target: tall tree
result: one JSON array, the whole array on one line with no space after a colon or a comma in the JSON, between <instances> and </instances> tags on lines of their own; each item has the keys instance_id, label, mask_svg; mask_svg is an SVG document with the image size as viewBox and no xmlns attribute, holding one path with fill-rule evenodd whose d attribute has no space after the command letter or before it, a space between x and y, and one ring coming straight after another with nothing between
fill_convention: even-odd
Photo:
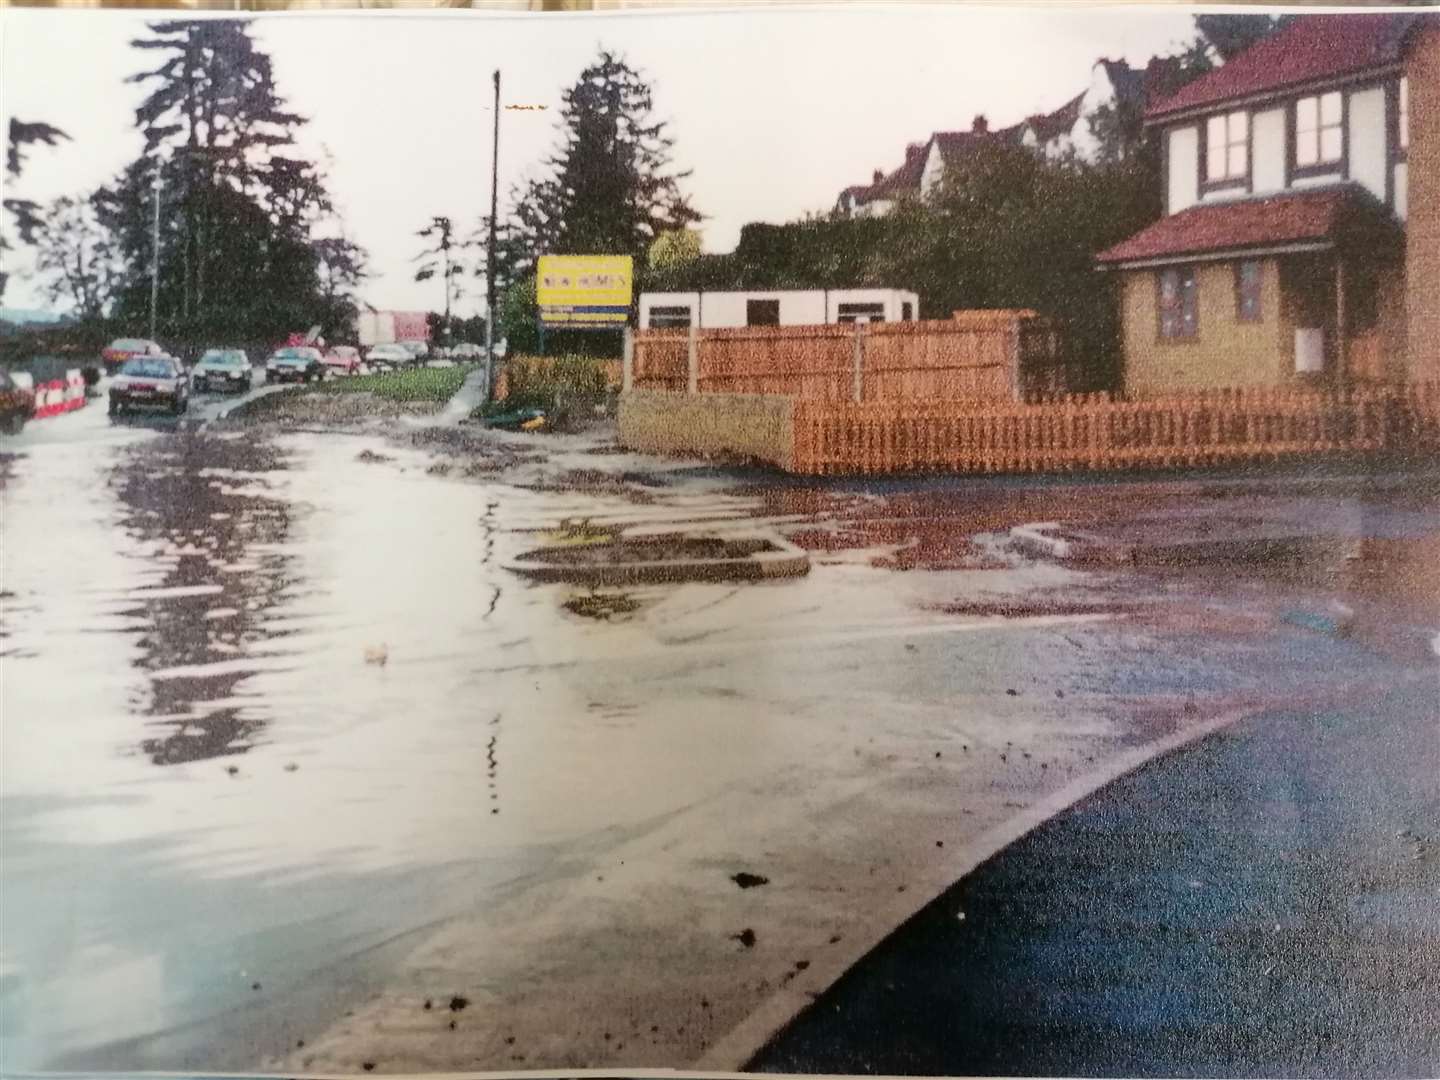
<instances>
[{"instance_id":1,"label":"tall tree","mask_svg":"<svg viewBox=\"0 0 1440 1080\"><path fill-rule=\"evenodd\" d=\"M48 123L24 121L12 117L8 123L6 165L7 186L12 186L22 174L28 146L36 144L53 146L62 140L69 140L70 135ZM3 208L11 220L21 243L33 245L43 224L38 203L28 198L10 196L3 198ZM0 230L0 262L9 261L3 253L12 249L7 237ZM9 274L0 266L0 296L3 296Z\"/></svg>"},{"instance_id":2,"label":"tall tree","mask_svg":"<svg viewBox=\"0 0 1440 1080\"><path fill-rule=\"evenodd\" d=\"M417 232L416 236L429 242L417 257L417 261L424 260L416 270L414 280L421 283L439 276L443 286L444 299L442 324L444 336L448 339L451 331L451 300L459 298L459 279L465 272L465 268L458 258L458 244L455 238L452 218L438 214L424 227Z\"/></svg>"},{"instance_id":3,"label":"tall tree","mask_svg":"<svg viewBox=\"0 0 1440 1080\"><path fill-rule=\"evenodd\" d=\"M560 144L544 165L543 174L516 193L512 231L515 244L529 265L541 254L629 254L642 261L653 242L664 232L684 228L702 218L681 190L680 182L690 174L672 170L673 139L666 133L666 122L654 118L653 90L638 71L610 51L603 51L562 96L559 125Z\"/></svg>"},{"instance_id":4,"label":"tall tree","mask_svg":"<svg viewBox=\"0 0 1440 1080\"><path fill-rule=\"evenodd\" d=\"M1222 63L1227 62L1284 26L1296 16L1290 15L1212 13L1194 15L1194 24L1199 34L1211 47Z\"/></svg>"},{"instance_id":5,"label":"tall tree","mask_svg":"<svg viewBox=\"0 0 1440 1080\"><path fill-rule=\"evenodd\" d=\"M46 208L37 238L36 269L42 279L45 292L51 303L67 301L81 318L95 318L102 315L119 282L120 264L111 234L100 223L95 207L88 198L65 196L55 200Z\"/></svg>"}]
</instances>

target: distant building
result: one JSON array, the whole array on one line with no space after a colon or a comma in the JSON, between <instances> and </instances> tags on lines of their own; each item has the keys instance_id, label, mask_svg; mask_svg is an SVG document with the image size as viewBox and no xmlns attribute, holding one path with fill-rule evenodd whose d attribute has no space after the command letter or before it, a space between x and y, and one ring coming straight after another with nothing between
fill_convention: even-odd
<instances>
[{"instance_id":1,"label":"distant building","mask_svg":"<svg viewBox=\"0 0 1440 1080\"><path fill-rule=\"evenodd\" d=\"M358 342L363 347L407 341L430 341L430 330L427 312L381 311L367 307L357 315L355 328Z\"/></svg>"},{"instance_id":2,"label":"distant building","mask_svg":"<svg viewBox=\"0 0 1440 1080\"><path fill-rule=\"evenodd\" d=\"M1010 144L1030 148L1052 160L1072 154L1084 160L1094 160L1100 147L1091 129L1091 121L1102 108L1126 105L1142 108L1151 71L1132 70L1125 62L1103 59L1094 64L1088 88L1050 113L1033 115L1016 124L993 130L984 115L975 116L969 131L934 132L926 141L908 144L903 164L891 172L875 170L870 183L844 188L835 206L839 213L856 216L886 215L900 199L930 197L948 169L981 146Z\"/></svg>"},{"instance_id":3,"label":"distant building","mask_svg":"<svg viewBox=\"0 0 1440 1080\"><path fill-rule=\"evenodd\" d=\"M1098 255L1099 264L1120 276L1126 387L1139 393L1245 385L1338 385L1372 378L1440 380L1440 98L1440 15L1399 13L1305 16L1149 108L1144 121L1163 142L1163 218Z\"/></svg>"},{"instance_id":4,"label":"distant building","mask_svg":"<svg viewBox=\"0 0 1440 1080\"><path fill-rule=\"evenodd\" d=\"M919 317L918 295L913 292L891 289L818 289L810 290L759 290L641 293L639 300L639 329L690 328L734 328L750 326L781 326L843 323L913 321Z\"/></svg>"}]
</instances>

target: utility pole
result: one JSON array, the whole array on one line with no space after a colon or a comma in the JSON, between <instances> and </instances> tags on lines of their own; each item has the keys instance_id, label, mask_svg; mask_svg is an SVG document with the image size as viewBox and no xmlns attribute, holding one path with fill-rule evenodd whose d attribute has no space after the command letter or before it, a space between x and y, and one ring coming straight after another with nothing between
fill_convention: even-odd
<instances>
[{"instance_id":1,"label":"utility pole","mask_svg":"<svg viewBox=\"0 0 1440 1080\"><path fill-rule=\"evenodd\" d=\"M494 378L494 355L496 304L496 250L498 199L498 161L501 89L501 71L497 69L493 73L494 97L491 210L489 221L486 276L487 280L485 393L488 402L492 393Z\"/></svg>"},{"instance_id":2,"label":"utility pole","mask_svg":"<svg viewBox=\"0 0 1440 1080\"><path fill-rule=\"evenodd\" d=\"M152 341L156 338L157 328L159 250L160 194L162 186L161 163L157 160L156 169L152 185L153 195L152 253L151 270L150 322L149 335Z\"/></svg>"}]
</instances>

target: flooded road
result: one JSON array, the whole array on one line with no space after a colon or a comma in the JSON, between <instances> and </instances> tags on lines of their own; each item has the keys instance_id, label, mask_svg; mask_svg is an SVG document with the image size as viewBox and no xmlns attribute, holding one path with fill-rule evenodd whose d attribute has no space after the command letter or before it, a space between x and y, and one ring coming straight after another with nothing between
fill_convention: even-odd
<instances>
[{"instance_id":1,"label":"flooded road","mask_svg":"<svg viewBox=\"0 0 1440 1080\"><path fill-rule=\"evenodd\" d=\"M529 472L496 470L420 438L218 425L203 408L191 422L111 422L93 405L0 445L4 549L1 971L3 1063L7 1068L244 1068L285 1061L332 1068L472 1065L683 1064L745 1015L805 951L881 910L874 897L945 877L934 837L963 837L1039 797L1105 754L1183 725L1196 709L1353 686L1374 674L1364 656L1278 620L1273 589L1198 599L1194 580L1129 580L1014 559L980 534L1032 516L1031 495L781 489L709 470L678 472L557 442ZM760 521L790 531L815 554L812 574L795 582L656 586L632 591L610 620L572 615L574 589L523 584L500 565L564 519L631 525ZM704 984L704 1014L623 1046L609 1035L624 1017L690 1010ZM424 998L462 992L487 1011L452 1030L417 1013ZM753 865L774 879L758 908L728 877ZM573 1032L555 1027L571 998L594 1005ZM1115 505L1103 492L1072 498L1078 513ZM630 969L634 984L615 990L614 963ZM744 927L762 944L735 944Z\"/></svg>"}]
</instances>

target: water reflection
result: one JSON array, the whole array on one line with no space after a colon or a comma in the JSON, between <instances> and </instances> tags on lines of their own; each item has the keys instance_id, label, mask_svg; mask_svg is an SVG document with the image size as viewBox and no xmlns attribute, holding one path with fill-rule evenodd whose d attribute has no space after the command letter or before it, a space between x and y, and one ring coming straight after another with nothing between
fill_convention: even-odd
<instances>
[{"instance_id":1,"label":"water reflection","mask_svg":"<svg viewBox=\"0 0 1440 1080\"><path fill-rule=\"evenodd\" d=\"M121 509L119 524L164 572L159 582L130 593L140 603L128 613L142 626L134 666L149 674L149 699L138 704L152 732L138 744L154 764L163 766L243 753L252 747L267 723L267 710L259 698L244 699L242 685L252 672L241 661L274 634L262 624L279 604L287 582L287 557L282 548L291 525L287 504L266 494L266 476L284 467L284 457L266 442L187 436L145 444L135 452L139 461L121 459L111 468L109 483Z\"/></svg>"}]
</instances>

